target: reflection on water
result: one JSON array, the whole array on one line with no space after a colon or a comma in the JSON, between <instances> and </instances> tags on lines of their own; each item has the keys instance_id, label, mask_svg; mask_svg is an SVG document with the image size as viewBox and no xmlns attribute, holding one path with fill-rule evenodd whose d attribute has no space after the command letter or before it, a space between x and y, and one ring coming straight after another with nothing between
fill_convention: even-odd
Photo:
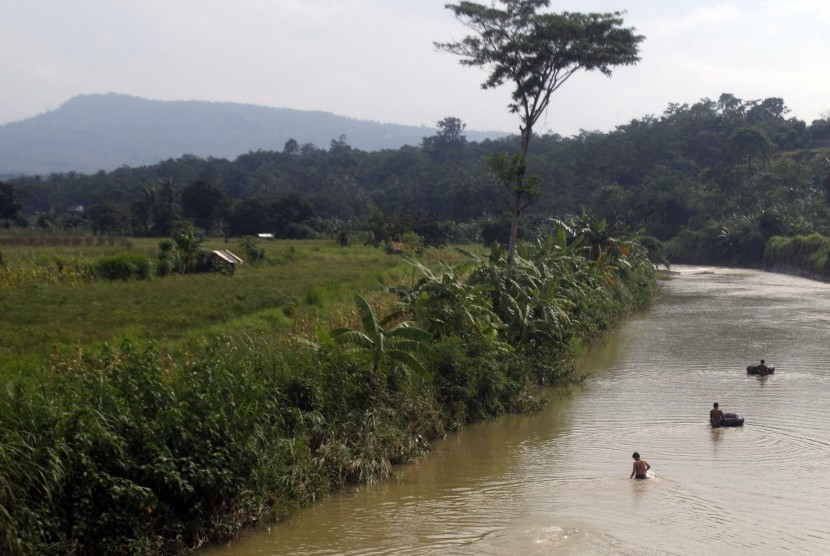
<instances>
[{"instance_id":1,"label":"reflection on water","mask_svg":"<svg viewBox=\"0 0 830 556\"><path fill-rule=\"evenodd\" d=\"M826 346L830 311L830 285L787 276L740 270L681 268L651 311L627 323L615 336L590 354L582 365L590 380L564 393L554 393L545 411L533 416L511 416L475 426L436 444L434 452L420 464L403 467L398 480L330 497L286 523L250 535L229 547L204 551L210 555L445 554L698 554L716 550L731 554L822 553L830 544L830 474L826 473L830 444L828 392L830 353ZM725 412L735 412L747 418L743 428L710 429L707 411L716 400ZM630 481L631 453L636 450L651 464L655 477L647 481ZM777 367L774 376L747 376L745 367L763 358Z\"/></svg>"}]
</instances>

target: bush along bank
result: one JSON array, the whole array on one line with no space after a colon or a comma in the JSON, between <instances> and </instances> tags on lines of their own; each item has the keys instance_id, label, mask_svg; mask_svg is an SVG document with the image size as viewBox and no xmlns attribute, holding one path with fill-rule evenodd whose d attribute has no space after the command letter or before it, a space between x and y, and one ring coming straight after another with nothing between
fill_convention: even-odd
<instances>
[{"instance_id":1,"label":"bush along bank","mask_svg":"<svg viewBox=\"0 0 830 556\"><path fill-rule=\"evenodd\" d=\"M830 238L816 233L808 235L780 236L772 237L766 244L764 255L765 269L799 275L804 275L813 279L824 281L830 281Z\"/></svg>"},{"instance_id":2,"label":"bush along bank","mask_svg":"<svg viewBox=\"0 0 830 556\"><path fill-rule=\"evenodd\" d=\"M336 328L320 328L314 337L270 339L252 334L212 339L172 354L128 342L53 362L48 380L19 378L5 386L0 412L0 552L11 554L109 554L184 553L204 543L229 539L242 528L264 518L279 519L346 484L381 480L389 476L395 464L411 461L428 450L428 441L470 422L504 413L533 410L540 402L533 396L537 386L571 380L571 360L580 345L611 328L630 312L647 306L656 288L652 266L640 245L563 226L550 239L523 246L511 266L497 247L487 259L435 270L412 261L419 277L394 293L356 296L356 311Z\"/></svg>"}]
</instances>

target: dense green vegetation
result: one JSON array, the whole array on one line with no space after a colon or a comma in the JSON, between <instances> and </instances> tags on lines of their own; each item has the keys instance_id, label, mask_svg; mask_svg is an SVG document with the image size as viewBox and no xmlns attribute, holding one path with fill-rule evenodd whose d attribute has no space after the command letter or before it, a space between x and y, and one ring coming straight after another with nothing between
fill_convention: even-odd
<instances>
[{"instance_id":1,"label":"dense green vegetation","mask_svg":"<svg viewBox=\"0 0 830 556\"><path fill-rule=\"evenodd\" d=\"M484 161L495 153L520 152L517 137L475 143L465 140L463 123L456 118L442 119L437 136L426 137L420 146L368 153L352 148L342 136L325 149L289 141L281 152L254 151L232 161L188 156L156 165L83 175L71 173L8 179L0 189L0 215L9 226L23 225L61 232L94 230L98 235L127 234L166 237L181 218L197 223L197 230L239 237L267 231L279 237L327 237L342 232L348 241L358 231L370 232L376 241L401 238L405 233L415 233L429 245L476 240L507 242L509 229L508 195ZM586 207L623 229L643 232L665 242L673 262L762 265L765 244L772 236L830 235L830 119L819 119L809 124L788 116L782 98L744 101L726 93L715 100L704 99L692 105L671 105L661 114L632 121L609 133L586 131L568 139L554 134L535 137L528 154L528 172L539 177L539 196L524 211L520 234L527 238L551 216L562 217Z\"/></svg>"},{"instance_id":2,"label":"dense green vegetation","mask_svg":"<svg viewBox=\"0 0 830 556\"><path fill-rule=\"evenodd\" d=\"M129 299L153 296L115 288L151 285L173 310L153 306L160 321L176 311L198 331L175 342L125 340L53 357L47 365L25 373L7 369L0 415L0 551L11 554L98 554L173 553L232 536L239 528L268 516L279 518L345 484L387 478L393 465L417 457L427 449L429 440L472 421L511 411L526 411L538 406L536 386L573 379L570 362L585 342L605 332L629 312L647 306L654 290L653 266L637 238L617 236L602 220L586 217L549 223L546 235L520 245L513 265L508 265L504 250L496 246L488 255L457 254L450 258L430 250L409 261L408 272L392 277L385 271L402 265L400 257L373 250L299 243L268 250L263 266L232 275L204 274L122 282L94 281L70 288L65 284L43 285L33 291L55 291L74 307L73 296L105 296L98 287L113 288L111 313ZM267 305L233 325L206 329L211 293L178 304L171 301L189 289L202 294L215 281L224 280L224 293L257 289ZM333 301L350 296L350 287L361 294L348 312ZM284 285L276 278L285 266L294 278ZM331 291L325 312L317 310ZM31 287L6 285L4 292ZM115 329L114 338L132 330Z\"/></svg>"},{"instance_id":3,"label":"dense green vegetation","mask_svg":"<svg viewBox=\"0 0 830 556\"><path fill-rule=\"evenodd\" d=\"M814 233L806 236L800 235L789 237L775 236L767 243L765 251L765 262L768 268L786 272L809 275L813 277L825 280L830 279L830 238Z\"/></svg>"}]
</instances>

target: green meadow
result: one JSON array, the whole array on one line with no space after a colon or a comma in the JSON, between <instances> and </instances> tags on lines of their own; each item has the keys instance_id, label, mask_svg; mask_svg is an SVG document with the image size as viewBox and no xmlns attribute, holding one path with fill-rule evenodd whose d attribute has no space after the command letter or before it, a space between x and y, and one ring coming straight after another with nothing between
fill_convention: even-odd
<instances>
[{"instance_id":1,"label":"green meadow","mask_svg":"<svg viewBox=\"0 0 830 556\"><path fill-rule=\"evenodd\" d=\"M205 333L214 334L236 328L289 327L296 312L319 309L333 303L350 301L355 291L362 288L376 288L410 272L399 257L371 247L340 247L332 241L300 241L276 240L258 243L265 251L265 260L256 266L242 263L231 276L220 273L176 274L144 280L113 281L76 279L70 270L86 262L127 251L155 257L159 240L132 239L126 242L72 245L31 244L27 245L0 244L5 266L0 272L0 357L4 369L32 366L44 362L50 354L102 342L117 342L124 338L173 342ZM204 244L207 249L223 248L244 256L240 244L214 241Z\"/></svg>"}]
</instances>

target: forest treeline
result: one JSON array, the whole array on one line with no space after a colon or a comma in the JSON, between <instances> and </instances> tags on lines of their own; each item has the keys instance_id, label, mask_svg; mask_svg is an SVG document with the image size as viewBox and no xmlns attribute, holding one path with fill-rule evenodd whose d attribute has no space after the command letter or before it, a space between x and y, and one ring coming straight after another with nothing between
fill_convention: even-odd
<instances>
[{"instance_id":1,"label":"forest treeline","mask_svg":"<svg viewBox=\"0 0 830 556\"><path fill-rule=\"evenodd\" d=\"M366 231L378 240L395 239L413 231L433 246L452 241L505 241L507 234L507 194L491 174L486 159L496 153L518 151L518 138L467 142L462 121L451 116L438 123L438 134L424 138L420 145L368 153L354 148L343 135L325 148L289 140L281 150L251 152L232 160L186 156L150 166L87 175L72 173L7 178L0 189L0 214L8 223L46 228L83 228L98 234L169 236L177 223L186 218L207 234L237 236L270 233L283 238L305 238ZM704 99L694 104L670 104L660 116L649 115L606 132L584 131L570 138L552 134L534 137L527 172L540 176L540 197L522 214L525 238L547 219L578 213L584 206L619 229L642 232L665 242L671 261L762 266L765 245L771 237L830 233L830 118L807 123L790 117L783 99L743 100L725 93L716 100Z\"/></svg>"}]
</instances>

